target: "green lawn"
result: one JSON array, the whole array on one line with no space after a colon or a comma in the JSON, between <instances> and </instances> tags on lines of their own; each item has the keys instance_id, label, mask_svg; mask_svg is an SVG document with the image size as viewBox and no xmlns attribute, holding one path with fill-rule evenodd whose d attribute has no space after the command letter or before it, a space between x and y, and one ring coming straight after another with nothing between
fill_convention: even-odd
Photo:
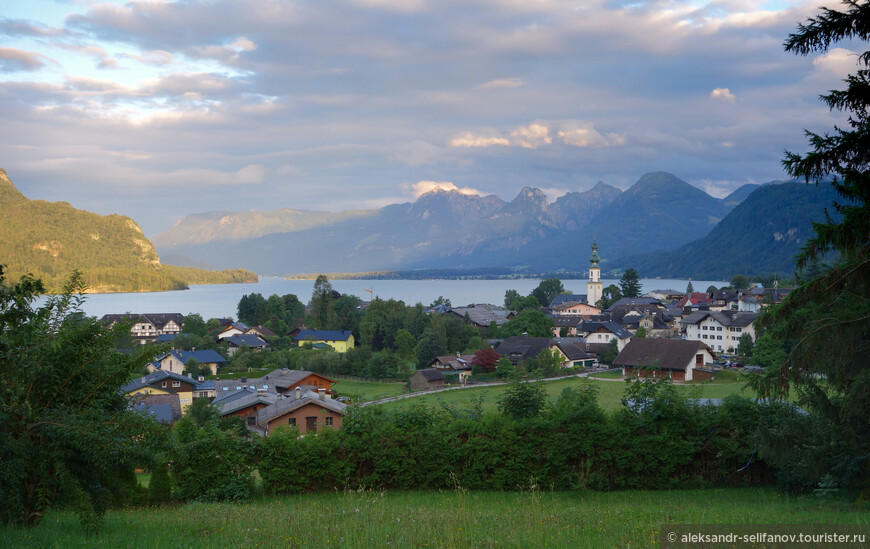
<instances>
[{"instance_id":1,"label":"green lawn","mask_svg":"<svg viewBox=\"0 0 870 549\"><path fill-rule=\"evenodd\" d=\"M505 385L486 387L473 387L436 393L423 393L419 396L386 403L378 405L391 408L411 406L421 404L436 406L443 404L464 408L472 405L474 399L483 397L483 408L487 411L496 411L498 398L505 392ZM720 398L733 394L737 394L749 397L754 395L741 381L727 379L720 382L702 382L679 385L689 388L697 398ZM625 382L589 379L599 388L599 403L604 411L613 411L620 408L625 389ZM544 382L550 399L555 400L564 388L578 386L584 382L583 378L571 377L560 380Z\"/></svg>"},{"instance_id":2,"label":"green lawn","mask_svg":"<svg viewBox=\"0 0 870 549\"><path fill-rule=\"evenodd\" d=\"M404 383L387 383L360 381L353 380L337 379L332 386L332 390L339 396L348 396L352 398L354 402L365 402L398 395L405 392Z\"/></svg>"},{"instance_id":3,"label":"green lawn","mask_svg":"<svg viewBox=\"0 0 870 549\"><path fill-rule=\"evenodd\" d=\"M0 546L60 548L77 547L204 547L283 547L416 548L439 547L515 547L642 548L659 546L659 531L664 524L825 524L870 526L870 505L829 503L810 497L793 498L765 488L709 489L692 491L552 492L533 489L509 493L467 492L459 488L450 491L428 492L359 492L323 493L264 498L249 504L188 504L175 507L122 510L109 512L103 531L90 536L83 532L72 512L49 512L38 527L31 529L0 527Z\"/></svg>"}]
</instances>

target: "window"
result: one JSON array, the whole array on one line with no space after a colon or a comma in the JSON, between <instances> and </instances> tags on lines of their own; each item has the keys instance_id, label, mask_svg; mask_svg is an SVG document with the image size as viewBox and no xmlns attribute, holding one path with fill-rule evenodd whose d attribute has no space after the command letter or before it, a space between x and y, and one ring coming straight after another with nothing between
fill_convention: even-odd
<instances>
[{"instance_id":1,"label":"window","mask_svg":"<svg viewBox=\"0 0 870 549\"><path fill-rule=\"evenodd\" d=\"M165 381L163 381L161 385L164 388L168 387L167 386L167 382Z\"/></svg>"},{"instance_id":2,"label":"window","mask_svg":"<svg viewBox=\"0 0 870 549\"><path fill-rule=\"evenodd\" d=\"M181 386L181 382L176 380L173 380L172 383L172 387L179 387Z\"/></svg>"},{"instance_id":3,"label":"window","mask_svg":"<svg viewBox=\"0 0 870 549\"><path fill-rule=\"evenodd\" d=\"M289 417L288 424L291 426L296 426L296 419L291 417L290 419Z\"/></svg>"},{"instance_id":4,"label":"window","mask_svg":"<svg viewBox=\"0 0 870 549\"><path fill-rule=\"evenodd\" d=\"M252 426L254 426L256 422L256 417L252 416L248 416L247 419L247 425Z\"/></svg>"},{"instance_id":5,"label":"window","mask_svg":"<svg viewBox=\"0 0 870 549\"><path fill-rule=\"evenodd\" d=\"M325 420L325 425L330 426L334 425L333 424L333 417L326 417Z\"/></svg>"},{"instance_id":6,"label":"window","mask_svg":"<svg viewBox=\"0 0 870 549\"><path fill-rule=\"evenodd\" d=\"M717 337L718 340L722 340L722 336L720 335L718 336Z\"/></svg>"},{"instance_id":7,"label":"window","mask_svg":"<svg viewBox=\"0 0 870 549\"><path fill-rule=\"evenodd\" d=\"M707 330L709 328L706 326L707 325L703 326L702 327L703 330Z\"/></svg>"},{"instance_id":8,"label":"window","mask_svg":"<svg viewBox=\"0 0 870 549\"><path fill-rule=\"evenodd\" d=\"M722 327L720 325L718 328L717 326L717 331L722 331Z\"/></svg>"}]
</instances>

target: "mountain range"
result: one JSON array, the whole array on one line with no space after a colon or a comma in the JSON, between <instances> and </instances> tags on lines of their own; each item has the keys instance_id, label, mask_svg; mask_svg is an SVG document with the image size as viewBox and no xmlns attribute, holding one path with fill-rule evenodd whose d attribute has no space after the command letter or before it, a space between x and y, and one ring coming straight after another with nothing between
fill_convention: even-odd
<instances>
[{"instance_id":1,"label":"mountain range","mask_svg":"<svg viewBox=\"0 0 870 549\"><path fill-rule=\"evenodd\" d=\"M583 272L588 266L589 247L594 236L599 245L605 272L635 267L645 276L679 276L726 278L734 274L791 273L790 260L831 198L828 193L797 184L746 185L720 200L667 172L647 173L625 192L601 182L588 191L569 193L550 203L543 191L527 186L509 203L494 195L481 196L443 189L432 190L411 203L395 204L376 210L358 210L336 214L285 209L268 212L220 212L188 216L154 239L164 259L221 269L239 265L265 275L300 273L438 269L463 269L470 272L505 271L527 274L546 272ZM766 244L746 259L742 257L760 241ZM676 259L688 253L692 256L681 264ZM656 262L672 252L667 263Z\"/></svg>"}]
</instances>

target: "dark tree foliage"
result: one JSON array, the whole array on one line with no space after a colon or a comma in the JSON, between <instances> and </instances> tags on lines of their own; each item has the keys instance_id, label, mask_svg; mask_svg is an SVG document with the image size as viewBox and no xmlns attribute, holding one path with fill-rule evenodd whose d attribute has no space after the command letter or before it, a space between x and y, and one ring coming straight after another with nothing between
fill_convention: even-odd
<instances>
[{"instance_id":1,"label":"dark tree foliage","mask_svg":"<svg viewBox=\"0 0 870 549\"><path fill-rule=\"evenodd\" d=\"M770 307L760 322L770 336L787 344L785 358L755 385L762 395L786 395L791 388L796 391L802 404L811 410L820 432L833 433L833 437L819 442L820 450L814 454L813 474L802 477L805 484L824 481L851 495L862 491L864 497L870 497L870 366L867 356L870 351L870 170L870 53L870 49L857 56L858 71L844 80L846 87L820 96L830 109L848 113L847 125L823 134L806 132L812 150L804 155L787 152L783 163L791 175L819 185L832 185L840 198L834 205L835 215L813 225L816 236L808 241L798 258L796 267L800 270L825 257L835 257L834 263L814 278L805 281L788 296L780 307ZM804 23L785 42L785 50L801 55L827 51L832 45L842 40L867 41L870 36L870 1L843 1L843 12L821 7L820 14ZM760 338L754 352L759 355L763 344Z\"/></svg>"},{"instance_id":2,"label":"dark tree foliage","mask_svg":"<svg viewBox=\"0 0 870 549\"><path fill-rule=\"evenodd\" d=\"M550 278L540 282L538 286L531 292L531 296L535 297L538 301L541 307L549 307L554 298L558 295L566 292L566 291L561 281L557 278Z\"/></svg>"},{"instance_id":3,"label":"dark tree foliage","mask_svg":"<svg viewBox=\"0 0 870 549\"><path fill-rule=\"evenodd\" d=\"M541 382L522 382L517 378L508 388L498 401L498 408L501 413L515 420L529 419L539 415L545 408L547 404L547 395L546 390Z\"/></svg>"},{"instance_id":4,"label":"dark tree foliage","mask_svg":"<svg viewBox=\"0 0 870 549\"><path fill-rule=\"evenodd\" d=\"M502 326L499 332L501 337L519 336L525 334L532 337L552 337L553 333L553 320L549 318L542 312L538 310L526 310L521 312Z\"/></svg>"},{"instance_id":5,"label":"dark tree foliage","mask_svg":"<svg viewBox=\"0 0 870 549\"><path fill-rule=\"evenodd\" d=\"M38 524L48 508L66 506L76 509L85 526L95 527L108 506L134 485L133 464L145 465L165 441L163 428L152 419L128 410L128 402L118 389L140 371L149 358L146 350L123 354L116 352L114 344L120 333L129 330L129 325L118 324L110 329L80 311L83 287L79 273L73 274L61 295L50 298L42 307L33 308L33 300L45 291L40 281L27 277L9 286L0 268L0 518L2 522L32 526Z\"/></svg>"},{"instance_id":6,"label":"dark tree foliage","mask_svg":"<svg viewBox=\"0 0 870 549\"><path fill-rule=\"evenodd\" d=\"M335 299L334 292L331 284L326 276L321 274L316 278L313 289L310 304L312 311L309 320L312 328L319 329L332 329L336 319L336 314L333 306Z\"/></svg>"},{"instance_id":7,"label":"dark tree foliage","mask_svg":"<svg viewBox=\"0 0 870 549\"><path fill-rule=\"evenodd\" d=\"M632 268L628 268L623 274L619 283L620 289L623 297L632 298L639 297L641 293L641 289L640 278L636 270Z\"/></svg>"},{"instance_id":8,"label":"dark tree foliage","mask_svg":"<svg viewBox=\"0 0 870 549\"><path fill-rule=\"evenodd\" d=\"M623 297L621 290L617 285L610 285L603 289L601 298L596 305L603 310L608 308Z\"/></svg>"},{"instance_id":9,"label":"dark tree foliage","mask_svg":"<svg viewBox=\"0 0 870 549\"><path fill-rule=\"evenodd\" d=\"M476 352L472 361L472 365L477 365L482 373L490 373L495 371L496 365L501 357L492 347L487 347Z\"/></svg>"}]
</instances>

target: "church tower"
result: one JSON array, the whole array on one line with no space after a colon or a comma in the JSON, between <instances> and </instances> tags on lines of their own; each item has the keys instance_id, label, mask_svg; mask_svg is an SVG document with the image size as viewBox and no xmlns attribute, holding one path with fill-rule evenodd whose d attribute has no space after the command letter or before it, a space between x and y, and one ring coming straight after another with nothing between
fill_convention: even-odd
<instances>
[{"instance_id":1,"label":"church tower","mask_svg":"<svg viewBox=\"0 0 870 549\"><path fill-rule=\"evenodd\" d=\"M598 247L594 236L593 235L592 253L590 257L589 277L587 283L587 304L595 306L598 301L602 298L602 286L600 268L598 263L600 259L597 251Z\"/></svg>"}]
</instances>

